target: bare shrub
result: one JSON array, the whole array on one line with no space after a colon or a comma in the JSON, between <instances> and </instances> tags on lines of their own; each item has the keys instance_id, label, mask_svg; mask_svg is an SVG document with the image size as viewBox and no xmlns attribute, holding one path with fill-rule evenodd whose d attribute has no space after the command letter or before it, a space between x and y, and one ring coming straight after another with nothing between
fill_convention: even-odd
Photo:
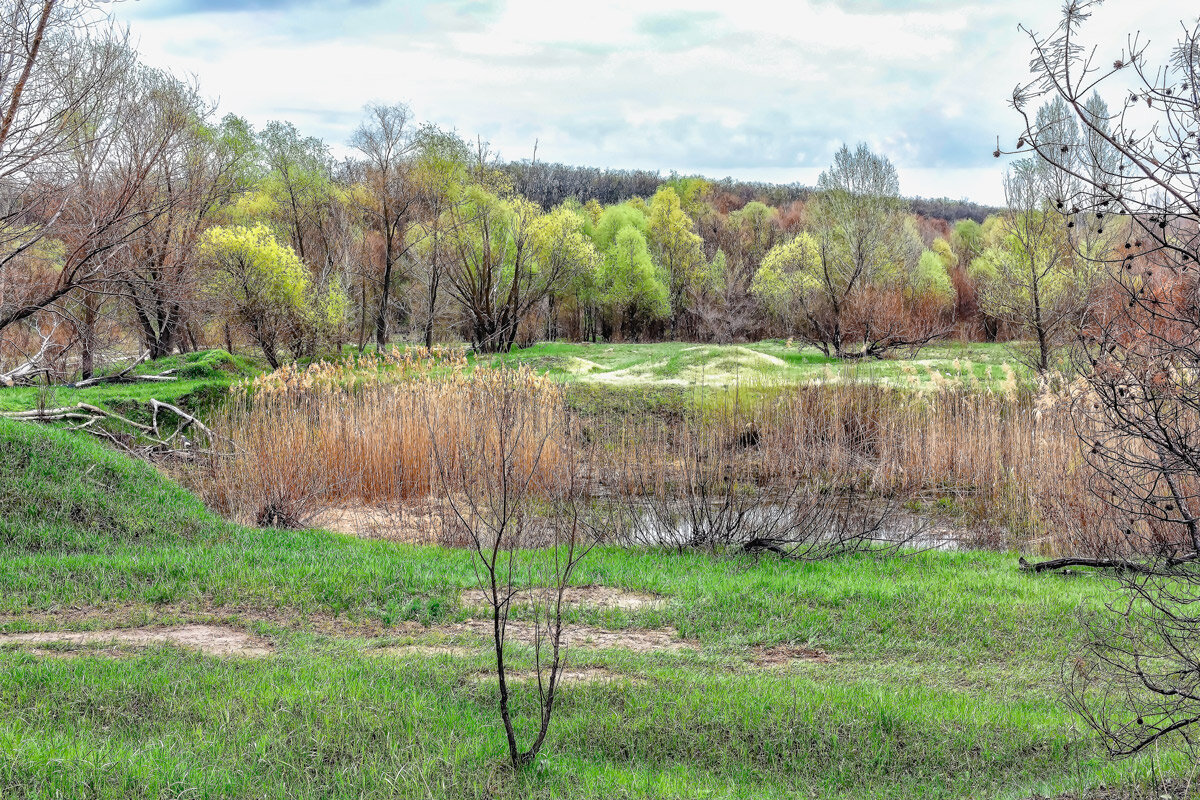
<instances>
[{"instance_id":1,"label":"bare shrub","mask_svg":"<svg viewBox=\"0 0 1200 800\"><path fill-rule=\"evenodd\" d=\"M546 402L529 372L499 371L484 381L457 383L445 394L426 393L421 400L440 492L452 509L474 558L478 586L489 609L499 695L499 712L505 728L511 764L518 769L534 762L545 740L568 656L563 623L564 595L577 565L600 540L612 522L611 516L596 509L591 499L596 447L577 444L572 418L561 402ZM531 745L522 748L511 709L508 658L509 619L516 597L525 593L533 610L532 633L539 716ZM437 435L445 429L465 432L455 441Z\"/></svg>"},{"instance_id":2,"label":"bare shrub","mask_svg":"<svg viewBox=\"0 0 1200 800\"><path fill-rule=\"evenodd\" d=\"M1065 6L1059 27L1046 37L1030 32L1032 81L1016 89L1011 102L1025 122L1017 147L1031 149L1057 176L1061 189L1046 201L1099 235L1105 225L1124 234L1107 249L1087 254L1087 259L1108 272L1107 302L1080 336L1077 355L1088 388L1077 405L1085 454L1096 478L1095 494L1110 507L1114 552L1092 563L1113 568L1122 598L1087 621L1088 636L1075 663L1068 666L1068 701L1118 757L1181 740L1194 753L1200 714L1200 408L1200 277L1200 205L1197 201L1194 139L1200 122L1200 23L1183 22L1181 36L1164 62L1148 64L1145 40L1134 34L1115 62L1102 61L1081 36L1096 0L1074 0ZM1056 119L1030 114L1030 101L1049 96ZM1078 126L1087 145L1073 148L1061 132ZM1098 91L1116 88L1121 106L1111 112Z\"/></svg>"},{"instance_id":3,"label":"bare shrub","mask_svg":"<svg viewBox=\"0 0 1200 800\"><path fill-rule=\"evenodd\" d=\"M1091 727L1101 733L1110 753L1117 756L1133 755L1169 736L1181 740L1195 756L1200 756L1194 725L1200 724L1200 639L1195 635L1200 625L1200 572L1193 565L1164 575L1128 570L1122 575L1123 598L1107 606L1106 612L1088 617L1087 636L1077 658L1068 664L1065 679L1068 703Z\"/></svg>"},{"instance_id":4,"label":"bare shrub","mask_svg":"<svg viewBox=\"0 0 1200 800\"><path fill-rule=\"evenodd\" d=\"M686 495L698 518L671 520L679 511L657 513L656 529L701 530L738 528L735 540L749 540L755 528L790 528L789 537L798 537L800 528L871 530L873 514L905 501L948 498L976 524L996 528L998 534L986 537L997 546L1021 546L1050 554L1084 543L1100 528L1096 519L1112 511L1087 491L1094 475L1082 456L1072 419L1069 395L1020 392L983 392L953 385L921 393L869 382L850 381L760 390L675 423L629 420L623 441L615 448L628 475L627 486L613 486L614 493L679 502ZM903 517L894 507L888 513L894 525ZM847 520L846 509L855 509L856 518ZM768 505L777 518L764 513Z\"/></svg>"},{"instance_id":5,"label":"bare shrub","mask_svg":"<svg viewBox=\"0 0 1200 800\"><path fill-rule=\"evenodd\" d=\"M777 424L761 425L734 401L713 414L687 417L676 425L659 424L639 430L624 454L619 483L613 487L627 508L630 522L625 534L626 543L704 550L712 553L769 551L788 558L817 559L863 551L894 553L917 542L924 527L911 519L901 519L895 497L874 497L857 489L858 476L809 473L796 457L800 451L787 452Z\"/></svg>"}]
</instances>

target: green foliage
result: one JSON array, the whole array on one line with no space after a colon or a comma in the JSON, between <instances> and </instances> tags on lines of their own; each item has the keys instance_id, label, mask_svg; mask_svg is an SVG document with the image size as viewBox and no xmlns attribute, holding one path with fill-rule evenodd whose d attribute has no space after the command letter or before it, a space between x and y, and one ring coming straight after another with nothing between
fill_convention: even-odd
<instances>
[{"instance_id":1,"label":"green foliage","mask_svg":"<svg viewBox=\"0 0 1200 800\"><path fill-rule=\"evenodd\" d=\"M576 210L564 205L536 218L532 224L531 241L537 271L546 274L558 274L557 285L552 288L578 291L591 284L600 259L592 240L585 232L585 219Z\"/></svg>"},{"instance_id":2,"label":"green foliage","mask_svg":"<svg viewBox=\"0 0 1200 800\"><path fill-rule=\"evenodd\" d=\"M618 233L628 227L636 228L645 238L649 231L649 222L645 213L630 202L605 207L599 217L591 234L598 251L603 252L608 250L612 245Z\"/></svg>"},{"instance_id":3,"label":"green foliage","mask_svg":"<svg viewBox=\"0 0 1200 800\"><path fill-rule=\"evenodd\" d=\"M986 245L983 228L980 224L972 220L961 220L955 224L950 243L958 260L969 264L975 258L980 255Z\"/></svg>"},{"instance_id":4,"label":"green foliage","mask_svg":"<svg viewBox=\"0 0 1200 800\"><path fill-rule=\"evenodd\" d=\"M230 322L244 327L260 346L272 366L278 366L277 343L280 338L336 329L341 325L349 309L350 302L340 284L333 280L327 286L313 286L307 268L290 246L279 243L267 225L258 224L253 226L214 227L205 232L200 249L200 257L208 269L208 295L223 309Z\"/></svg>"},{"instance_id":5,"label":"green foliage","mask_svg":"<svg viewBox=\"0 0 1200 800\"><path fill-rule=\"evenodd\" d=\"M213 297L231 299L242 308L260 307L284 314L304 315L309 287L309 272L291 247L278 242L267 226L260 224L250 227L213 227L205 233L201 255L214 270L209 290Z\"/></svg>"},{"instance_id":6,"label":"green foliage","mask_svg":"<svg viewBox=\"0 0 1200 800\"><path fill-rule=\"evenodd\" d=\"M663 276L653 263L645 236L634 224L618 229L612 244L605 251L596 282L600 301L619 317L626 313L637 313L653 319L666 318L670 313L669 291Z\"/></svg>"},{"instance_id":7,"label":"green foliage","mask_svg":"<svg viewBox=\"0 0 1200 800\"><path fill-rule=\"evenodd\" d=\"M988 247L970 263L968 275L976 282L980 307L988 315L1006 321L1033 342L1036 350L1031 360L1037 369L1044 372L1052 366L1052 352L1080 322L1100 273L1097 258L1076 258L1076 250L1103 249L1104 243L1098 239L1072 240L1064 216L1050 208L1042 175L1043 167L1030 160L1015 162L1005 179L1010 210L1002 216L984 221L983 231Z\"/></svg>"},{"instance_id":8,"label":"green foliage","mask_svg":"<svg viewBox=\"0 0 1200 800\"><path fill-rule=\"evenodd\" d=\"M648 224L649 239L659 267L667 276L671 304L673 313L681 313L686 292L700 281L707 265L703 250L703 240L694 231L694 222L683 210L679 196L674 189L668 186L660 189L651 200Z\"/></svg>"},{"instance_id":9,"label":"green foliage","mask_svg":"<svg viewBox=\"0 0 1200 800\"><path fill-rule=\"evenodd\" d=\"M940 237L935 239L930 248L933 253L937 255L944 268L948 271L957 265L958 261L958 256L954 251L950 243Z\"/></svg>"},{"instance_id":10,"label":"green foliage","mask_svg":"<svg viewBox=\"0 0 1200 800\"><path fill-rule=\"evenodd\" d=\"M750 290L774 316L786 319L793 314L809 293L819 290L820 246L816 239L808 233L802 233L790 241L776 246L769 251L754 276Z\"/></svg>"},{"instance_id":11,"label":"green foliage","mask_svg":"<svg viewBox=\"0 0 1200 800\"><path fill-rule=\"evenodd\" d=\"M927 250L921 256L911 276L909 286L910 292L916 297L930 298L942 306L949 306L953 303L955 295L953 286L944 257L935 250ZM935 244L943 241L939 239Z\"/></svg>"},{"instance_id":12,"label":"green foliage","mask_svg":"<svg viewBox=\"0 0 1200 800\"><path fill-rule=\"evenodd\" d=\"M775 244L778 233L778 210L759 201L751 201L741 208L730 213L728 223L736 235L736 242L742 261L751 270L762 261L768 250Z\"/></svg>"}]
</instances>

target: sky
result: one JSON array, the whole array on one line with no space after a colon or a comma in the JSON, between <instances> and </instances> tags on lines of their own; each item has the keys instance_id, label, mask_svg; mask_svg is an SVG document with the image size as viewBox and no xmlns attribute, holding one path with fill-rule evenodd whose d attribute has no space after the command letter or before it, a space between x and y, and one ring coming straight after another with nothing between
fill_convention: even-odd
<instances>
[{"instance_id":1,"label":"sky","mask_svg":"<svg viewBox=\"0 0 1200 800\"><path fill-rule=\"evenodd\" d=\"M842 143L864 141L898 166L903 194L1002 203L1002 163L991 156L998 137L1010 148L1020 129L1020 119L1007 103L1014 86L1028 78L1029 40L1018 24L1043 33L1054 29L1061 5L1053 0L518 0L126 0L104 6L129 29L147 64L195 77L224 113L236 113L258 126L275 119L289 119L307 135L321 136L341 155L368 102L406 103L417 118L487 141L508 161L536 157L541 161L812 185ZM1128 33L1139 30L1152 41L1151 56L1166 57L1192 0L1108 0L1084 29L1106 62L1119 57Z\"/></svg>"}]
</instances>

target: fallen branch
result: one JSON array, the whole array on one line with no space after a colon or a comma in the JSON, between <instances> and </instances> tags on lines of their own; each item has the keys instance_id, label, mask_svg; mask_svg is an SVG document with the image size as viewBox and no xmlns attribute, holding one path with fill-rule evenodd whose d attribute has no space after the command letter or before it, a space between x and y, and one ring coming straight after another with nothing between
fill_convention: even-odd
<instances>
[{"instance_id":1,"label":"fallen branch","mask_svg":"<svg viewBox=\"0 0 1200 800\"><path fill-rule=\"evenodd\" d=\"M218 437L212 430L193 415L174 405L151 398L152 424L148 425L136 422L124 416L81 401L74 406L7 412L0 412L0 417L9 419L45 423L61 421L73 422L71 430L82 431L108 440L130 453L134 453L135 448L117 438L114 434L97 424L103 420L116 420L139 431L149 442L148 446L136 448L146 456L192 456L197 449L185 439L182 448L172 443L191 427L203 432L211 449ZM159 420L160 411L170 411L182 421L167 437L160 431Z\"/></svg>"},{"instance_id":2,"label":"fallen branch","mask_svg":"<svg viewBox=\"0 0 1200 800\"><path fill-rule=\"evenodd\" d=\"M150 402L153 410L152 419L152 429L155 436L161 437L158 428L158 414L160 409L164 409L173 413L184 421L178 428L162 443L166 444L192 426L202 431L208 439L210 444L214 444L217 438L213 431L192 415L173 405L152 398Z\"/></svg>"},{"instance_id":3,"label":"fallen branch","mask_svg":"<svg viewBox=\"0 0 1200 800\"><path fill-rule=\"evenodd\" d=\"M1125 559L1066 557L1038 562L1029 562L1023 557L1019 557L1019 568L1023 571L1038 573L1058 570L1070 567L1087 567L1131 572L1148 575L1160 574L1161 570L1138 562ZM1169 567L1200 561L1200 553L1192 553L1184 556L1166 558L1163 563Z\"/></svg>"},{"instance_id":4,"label":"fallen branch","mask_svg":"<svg viewBox=\"0 0 1200 800\"><path fill-rule=\"evenodd\" d=\"M149 360L149 354L147 353L132 362L121 371L110 375L88 378L68 385L69 388L84 388L103 384L170 381L175 380L174 375L178 370L170 369L154 375L135 375L131 374L139 365Z\"/></svg>"},{"instance_id":5,"label":"fallen branch","mask_svg":"<svg viewBox=\"0 0 1200 800\"><path fill-rule=\"evenodd\" d=\"M100 419L114 419L148 434L156 433L152 427L134 421L114 412L107 411L91 404L80 402L74 406L46 409L32 409L24 411L6 412L0 412L0 416L11 419L41 422L47 422L74 419L84 420L89 424Z\"/></svg>"}]
</instances>

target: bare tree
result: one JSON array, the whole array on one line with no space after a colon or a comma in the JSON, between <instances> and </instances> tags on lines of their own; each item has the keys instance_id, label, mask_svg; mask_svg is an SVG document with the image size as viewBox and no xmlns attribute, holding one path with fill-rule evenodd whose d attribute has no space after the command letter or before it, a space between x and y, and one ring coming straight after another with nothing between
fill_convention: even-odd
<instances>
[{"instance_id":1,"label":"bare tree","mask_svg":"<svg viewBox=\"0 0 1200 800\"><path fill-rule=\"evenodd\" d=\"M83 175L78 169L80 148L90 151L84 161L95 166L102 160L107 121L114 118L109 105L115 91L129 73L135 57L119 32L103 23L89 23L90 3L59 0L21 1L6 4L0 14L0 96L3 100L3 116L0 120L0 332L35 315L101 274L106 255L121 242L129 220L128 187L119 187L98 169ZM64 253L49 253L48 240L63 239L68 230L77 242ZM48 259L59 262L37 277L29 271Z\"/></svg>"},{"instance_id":2,"label":"bare tree","mask_svg":"<svg viewBox=\"0 0 1200 800\"><path fill-rule=\"evenodd\" d=\"M1084 449L1096 473L1098 495L1111 504L1119 542L1101 563L1113 566L1126 598L1093 621L1080 661L1071 668L1072 703L1119 756L1138 752L1171 735L1191 744L1200 715L1200 619L1194 611L1200 604L1200 301L1200 170L1200 23L1187 27L1166 63L1148 64L1146 44L1135 35L1112 62L1082 44L1081 31L1096 3L1071 0L1057 29L1047 37L1031 32L1033 81L1016 89L1012 103L1026 123L1017 148L1033 152L1064 174L1071 195L1047 198L1064 214L1087 213L1095 226L1120 225L1129 235L1110 253L1092 255L1108 270L1110 299L1080 336L1079 357L1089 388L1078 404ZM1092 143L1079 159L1067 160L1074 143L1061 138L1062 127L1031 116L1030 101L1043 96L1058 97ZM1087 103L1094 90L1115 86L1123 99L1119 110L1102 117ZM1113 158L1096 158L1096 147L1112 152Z\"/></svg>"},{"instance_id":3,"label":"bare tree","mask_svg":"<svg viewBox=\"0 0 1200 800\"><path fill-rule=\"evenodd\" d=\"M499 684L499 707L513 767L521 768L533 763L545 742L568 656L566 628L563 617L564 596L579 563L601 538L603 531L589 496L595 464L595 446L578 447L579 432L565 408L560 393L529 372L500 370L488 380L463 384L461 402L426 401L425 416L430 431L438 483L473 554L477 581L490 611L495 668ZM531 744L522 746L511 706L513 687L510 660L513 639L532 645L540 710ZM443 450L434 431L459 430L464 438L456 455ZM534 614L528 625L515 622L510 617L525 596Z\"/></svg>"},{"instance_id":4,"label":"bare tree","mask_svg":"<svg viewBox=\"0 0 1200 800\"><path fill-rule=\"evenodd\" d=\"M117 271L122 298L131 312L142 344L151 359L169 355L176 347L196 345L192 324L204 311L197 254L201 234L215 212L243 188L246 170L253 155L253 142L248 125L239 118L228 116L218 125L207 124L210 107L200 99L195 87L162 74L148 73L138 127L144 130L171 124L180 115L188 122L155 167L155 179L144 186L136 201L147 212L163 204L169 209L134 237L122 255ZM143 146L145 139L131 143L131 147Z\"/></svg>"},{"instance_id":5,"label":"bare tree","mask_svg":"<svg viewBox=\"0 0 1200 800\"><path fill-rule=\"evenodd\" d=\"M409 160L417 145L414 135L410 109L404 105L373 105L367 106L368 120L358 128L350 143L363 154L366 164L365 178L374 195L370 215L384 239L383 266L379 280L379 296L375 322L376 345L382 348L388 341L387 325L395 264L415 243L406 240L405 235L418 198L408 174Z\"/></svg>"}]
</instances>

